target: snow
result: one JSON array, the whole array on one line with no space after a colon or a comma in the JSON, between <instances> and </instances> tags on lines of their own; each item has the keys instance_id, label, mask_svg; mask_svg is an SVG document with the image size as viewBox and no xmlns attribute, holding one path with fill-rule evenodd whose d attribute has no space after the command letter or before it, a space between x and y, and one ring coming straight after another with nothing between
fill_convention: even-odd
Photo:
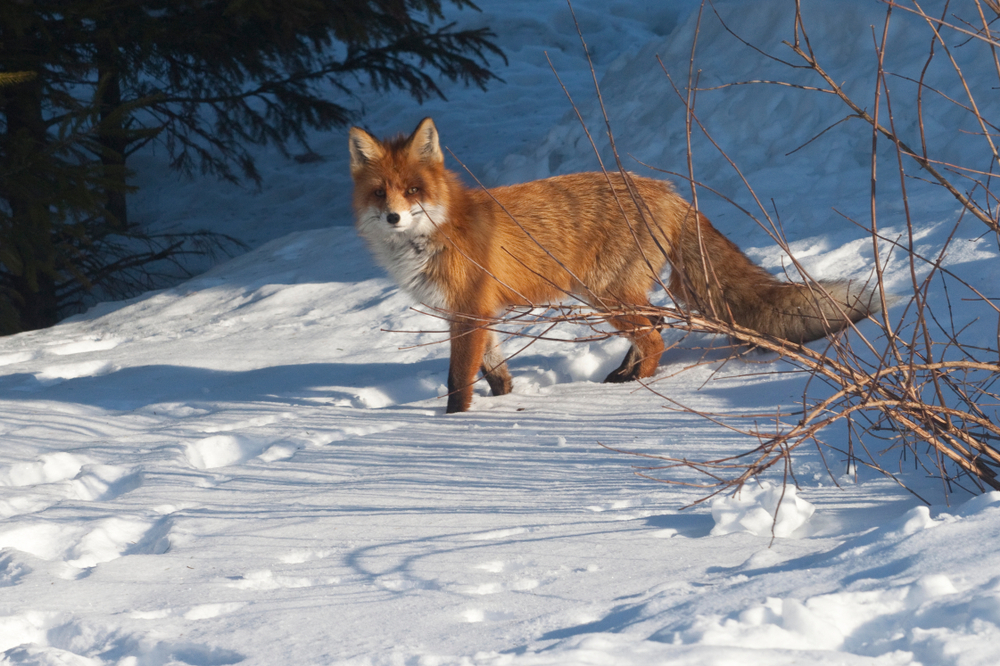
<instances>
[{"instance_id":1,"label":"snow","mask_svg":"<svg viewBox=\"0 0 1000 666\"><path fill-rule=\"evenodd\" d=\"M127 666L254 664L451 665L993 665L1000 626L1000 494L945 493L910 467L902 477L934 503L929 508L894 483L825 452L834 478L815 449L795 451L793 483L783 489L781 471L747 484L741 493L683 509L706 494L692 486L657 484L632 473L639 460L610 449L710 460L745 450L753 444L636 386L599 384L628 348L626 341L538 342L511 358L514 393L494 399L481 381L469 414L444 416L448 351L441 321L420 313L374 264L350 224L346 130L309 138L323 162L303 164L260 150L264 186L258 194L206 179L180 180L166 173L162 154L148 153L139 162L136 218L159 228L209 228L239 236L255 248L179 286L118 303L104 303L53 328L0 339L0 665ZM512 62L487 93L448 86L448 100L417 106L403 96L361 94L365 125L379 134L411 130L423 116L433 116L446 145L489 185L596 167L596 160L544 57L546 50L598 139L603 125L571 18L561 2L482 0L483 14L456 13L467 25L492 24ZM794 253L816 278L862 277L873 265L871 241L830 207L867 222L871 133L848 123L789 155L847 112L827 96L771 86L741 86L699 94L698 115L767 201L774 200ZM659 54L676 82L686 81L697 2L643 3L574 0L624 157L685 174L684 114L653 55ZM687 407L724 414L767 413L801 399L803 383L778 360L758 356L751 364L699 363L710 340L674 338L654 387ZM872 24L880 35L885 5L867 0L805 4L810 38L838 81L856 65L866 76L851 92L870 100ZM707 12L698 41L702 83L797 76L737 43ZM789 3L778 0L715 3L732 27L764 48L781 53ZM949 248L947 263L990 295L999 281L996 242L968 219ZM920 252L937 257L958 207L947 194L915 181L910 190ZM775 273L789 264L756 224L703 190L702 205L717 226ZM898 11L890 32L892 66L910 73L923 67L928 38ZM701 139L696 146L695 176L747 206L738 176ZM945 112L928 120L928 144L951 159L977 143ZM887 234L902 233L901 208L889 194L880 199L879 220ZM992 65L956 48L964 72L988 83ZM895 154L882 144L880 189L892 187ZM910 280L906 262L895 262L887 273L890 289ZM974 318L972 303L953 298L958 322ZM911 123L900 78L896 123ZM984 345L996 346L995 319L983 329ZM931 74L943 86L948 70L936 61ZM996 117L996 101L982 99L983 111ZM565 327L556 331L566 339L586 330Z\"/></svg>"},{"instance_id":2,"label":"snow","mask_svg":"<svg viewBox=\"0 0 1000 666\"><path fill-rule=\"evenodd\" d=\"M759 536L790 537L808 522L815 510L815 506L798 496L798 491L792 486L776 485L764 480L759 486L744 486L733 495L717 497L712 503L712 515L715 525L710 534L714 536L746 531Z\"/></svg>"}]
</instances>

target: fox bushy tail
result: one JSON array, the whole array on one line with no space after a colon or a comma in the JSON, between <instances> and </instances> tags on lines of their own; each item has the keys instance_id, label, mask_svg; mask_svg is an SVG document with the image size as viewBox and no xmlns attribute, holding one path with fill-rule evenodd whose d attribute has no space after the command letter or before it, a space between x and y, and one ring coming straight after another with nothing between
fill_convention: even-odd
<instances>
[{"instance_id":1,"label":"fox bushy tail","mask_svg":"<svg viewBox=\"0 0 1000 666\"><path fill-rule=\"evenodd\" d=\"M797 343L806 343L839 331L869 315L875 298L874 290L846 281L821 281L811 284L783 282L752 262L738 247L716 230L704 216L697 214L698 225L691 222L683 224L679 240L670 253L672 272L669 286L672 293L687 305L707 315L754 330L763 334Z\"/></svg>"}]
</instances>

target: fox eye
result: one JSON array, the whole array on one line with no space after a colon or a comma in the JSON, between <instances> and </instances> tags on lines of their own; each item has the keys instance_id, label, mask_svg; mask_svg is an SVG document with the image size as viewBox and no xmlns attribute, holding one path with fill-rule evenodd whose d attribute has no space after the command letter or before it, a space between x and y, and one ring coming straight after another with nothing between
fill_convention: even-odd
<instances>
[{"instance_id":1,"label":"fox eye","mask_svg":"<svg viewBox=\"0 0 1000 666\"><path fill-rule=\"evenodd\" d=\"M383 188L379 188L375 190L374 191L374 195L379 198L383 198L386 196L386 192Z\"/></svg>"},{"instance_id":2,"label":"fox eye","mask_svg":"<svg viewBox=\"0 0 1000 666\"><path fill-rule=\"evenodd\" d=\"M416 194L420 191L420 187L413 186L409 188L408 187L407 194L412 195Z\"/></svg>"}]
</instances>

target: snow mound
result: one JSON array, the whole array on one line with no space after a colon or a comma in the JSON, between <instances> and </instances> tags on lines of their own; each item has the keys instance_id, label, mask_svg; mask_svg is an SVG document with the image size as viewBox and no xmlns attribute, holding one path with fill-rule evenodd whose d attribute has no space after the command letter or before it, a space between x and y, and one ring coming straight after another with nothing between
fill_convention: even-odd
<instances>
[{"instance_id":1,"label":"snow mound","mask_svg":"<svg viewBox=\"0 0 1000 666\"><path fill-rule=\"evenodd\" d=\"M716 524L710 533L715 536L743 532L749 532L758 536L773 535L777 537L789 537L809 521L815 510L815 506L798 496L796 488L789 484L782 486L766 481L757 486L746 484L731 496L717 498L712 504L712 516Z\"/></svg>"}]
</instances>

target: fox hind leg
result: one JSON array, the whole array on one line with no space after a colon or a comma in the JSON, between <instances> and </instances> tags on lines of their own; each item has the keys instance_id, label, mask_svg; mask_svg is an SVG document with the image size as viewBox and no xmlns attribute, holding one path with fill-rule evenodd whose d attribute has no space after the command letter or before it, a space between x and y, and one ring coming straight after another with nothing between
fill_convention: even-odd
<instances>
[{"instance_id":1,"label":"fox hind leg","mask_svg":"<svg viewBox=\"0 0 1000 666\"><path fill-rule=\"evenodd\" d=\"M613 371L604 379L604 383L623 383L636 379L636 366L640 356L636 347L632 345L618 368Z\"/></svg>"},{"instance_id":2,"label":"fox hind leg","mask_svg":"<svg viewBox=\"0 0 1000 666\"><path fill-rule=\"evenodd\" d=\"M493 331L490 331L486 342L486 350L483 356L482 372L484 377L489 385L494 396L504 395L510 393L512 389L512 378L508 370L498 337Z\"/></svg>"},{"instance_id":3,"label":"fox hind leg","mask_svg":"<svg viewBox=\"0 0 1000 666\"><path fill-rule=\"evenodd\" d=\"M605 378L604 383L622 383L652 376L656 372L664 347L659 328L662 323L662 317L647 317L643 315L608 316L608 321L618 330L628 333L632 344L621 364Z\"/></svg>"}]
</instances>

